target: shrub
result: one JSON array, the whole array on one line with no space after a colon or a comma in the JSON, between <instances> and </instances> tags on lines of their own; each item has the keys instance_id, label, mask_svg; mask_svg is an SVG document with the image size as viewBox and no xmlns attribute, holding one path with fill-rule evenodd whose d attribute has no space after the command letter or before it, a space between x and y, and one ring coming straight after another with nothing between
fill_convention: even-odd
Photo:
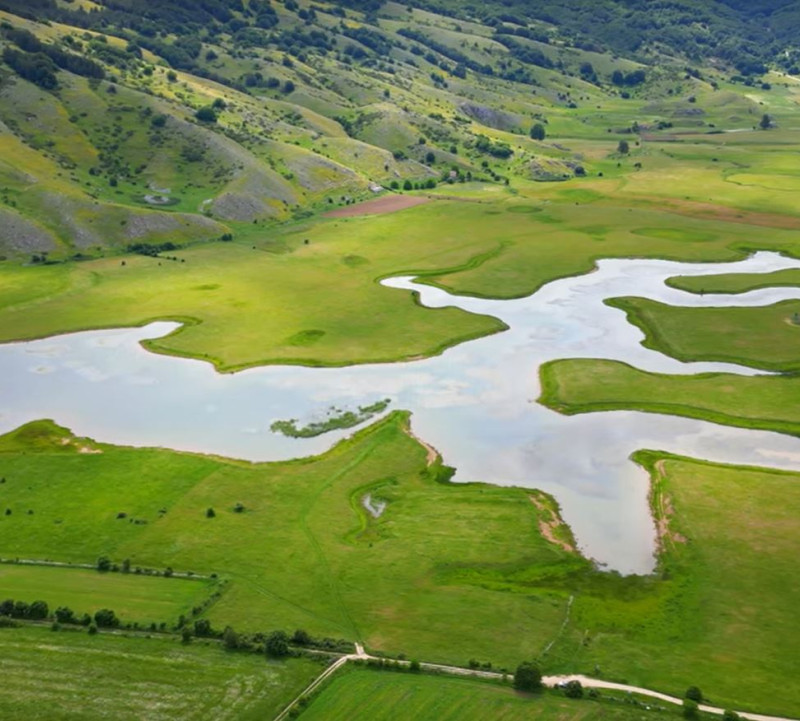
<instances>
[{"instance_id":1,"label":"shrub","mask_svg":"<svg viewBox=\"0 0 800 721\"><path fill-rule=\"evenodd\" d=\"M699 687L695 686L690 686L685 693L685 698L692 700L700 704L703 700L703 695Z\"/></svg>"},{"instance_id":2,"label":"shrub","mask_svg":"<svg viewBox=\"0 0 800 721\"><path fill-rule=\"evenodd\" d=\"M523 662L517 668L514 675L513 685L515 689L522 691L535 691L541 689L541 673L538 667L534 664L530 662Z\"/></svg>"},{"instance_id":3,"label":"shrub","mask_svg":"<svg viewBox=\"0 0 800 721\"><path fill-rule=\"evenodd\" d=\"M120 621L113 610L109 609L99 609L94 616L94 621L97 626L100 627L114 628L120 626Z\"/></svg>"},{"instance_id":4,"label":"shrub","mask_svg":"<svg viewBox=\"0 0 800 721\"><path fill-rule=\"evenodd\" d=\"M285 632L281 631L273 631L267 638L265 644L265 651L266 655L275 658L286 657L289 653L289 649L288 638Z\"/></svg>"},{"instance_id":5,"label":"shrub","mask_svg":"<svg viewBox=\"0 0 800 721\"><path fill-rule=\"evenodd\" d=\"M213 107L209 106L204 106L196 111L195 116L198 120L202 122L215 123L217 120L217 115Z\"/></svg>"},{"instance_id":6,"label":"shrub","mask_svg":"<svg viewBox=\"0 0 800 721\"><path fill-rule=\"evenodd\" d=\"M683 704L683 717L687 719L699 719L699 712L698 703L692 699L686 698Z\"/></svg>"},{"instance_id":7,"label":"shrub","mask_svg":"<svg viewBox=\"0 0 800 721\"><path fill-rule=\"evenodd\" d=\"M565 685L564 689L564 693L568 698L572 698L577 699L582 698L584 693L583 687L580 681L576 680L571 680Z\"/></svg>"}]
</instances>

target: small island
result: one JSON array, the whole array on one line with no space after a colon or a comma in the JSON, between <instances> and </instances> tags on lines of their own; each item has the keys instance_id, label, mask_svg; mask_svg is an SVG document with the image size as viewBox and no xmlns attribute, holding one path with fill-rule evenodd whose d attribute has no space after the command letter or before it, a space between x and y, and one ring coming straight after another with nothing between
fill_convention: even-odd
<instances>
[{"instance_id":1,"label":"small island","mask_svg":"<svg viewBox=\"0 0 800 721\"><path fill-rule=\"evenodd\" d=\"M370 405L358 407L356 411L340 409L332 406L327 412L325 419L312 422L304 426L298 426L298 419L281 420L275 421L270 427L271 431L295 438L308 438L315 437L334 430L345 429L353 427L371 419L385 410L390 403L390 399L383 399Z\"/></svg>"}]
</instances>

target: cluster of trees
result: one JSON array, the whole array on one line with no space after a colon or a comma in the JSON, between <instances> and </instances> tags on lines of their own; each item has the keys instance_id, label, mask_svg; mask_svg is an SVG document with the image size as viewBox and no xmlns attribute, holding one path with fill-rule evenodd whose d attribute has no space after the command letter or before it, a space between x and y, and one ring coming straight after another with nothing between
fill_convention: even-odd
<instances>
[{"instance_id":1,"label":"cluster of trees","mask_svg":"<svg viewBox=\"0 0 800 721\"><path fill-rule=\"evenodd\" d=\"M78 625L89 627L93 624L98 628L116 628L120 626L120 620L112 609L100 609L91 617L87 612L79 616L69 607L61 606L53 612L52 617L56 623L63 624ZM51 616L47 602L39 600L29 603L18 600L8 599L0 603L0 616L25 620L43 621L51 618Z\"/></svg>"},{"instance_id":2,"label":"cluster of trees","mask_svg":"<svg viewBox=\"0 0 800 721\"><path fill-rule=\"evenodd\" d=\"M508 159L513 153L512 148L507 144L503 142L493 142L485 136L479 135L475 142L475 147L479 152L488 154L501 159Z\"/></svg>"},{"instance_id":3,"label":"cluster of trees","mask_svg":"<svg viewBox=\"0 0 800 721\"><path fill-rule=\"evenodd\" d=\"M627 74L618 69L612 72L611 81L615 86L622 87L633 87L641 84L646 81L646 72L642 69L638 69Z\"/></svg>"}]
</instances>

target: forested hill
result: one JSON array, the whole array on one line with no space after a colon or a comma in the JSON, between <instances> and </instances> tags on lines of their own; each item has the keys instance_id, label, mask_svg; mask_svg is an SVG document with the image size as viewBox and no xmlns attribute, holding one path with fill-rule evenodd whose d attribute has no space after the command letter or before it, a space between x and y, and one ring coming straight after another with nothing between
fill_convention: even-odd
<instances>
[{"instance_id":1,"label":"forested hill","mask_svg":"<svg viewBox=\"0 0 800 721\"><path fill-rule=\"evenodd\" d=\"M740 0L492 0L465 2L451 0L127 0L0 0L0 258L26 258L38 262L97 256L107 252L164 250L201 240L229 240L263 223L294 221L386 190L401 191L471 181L513 186L516 181L548 183L620 174L624 158L641 168L642 143L666 136L781 126L781 113L795 110L786 93L800 71L792 44L798 1L772 0L754 5Z\"/></svg>"},{"instance_id":2,"label":"forested hill","mask_svg":"<svg viewBox=\"0 0 800 721\"><path fill-rule=\"evenodd\" d=\"M406 5L495 26L500 35L529 37L541 41L566 41L581 49L614 52L645 61L663 54L683 56L695 62L714 59L729 63L745 74L763 72L763 64L777 63L788 69L796 64L797 35L800 30L800 0L499 0L413 0ZM86 28L132 30L152 38L164 30L188 37L202 29L209 32L241 29L247 23L266 30L278 24L278 17L269 0L171 0L156 3L149 0L99 0L91 3L48 0L0 0L0 8L34 19L50 18ZM393 3L382 0L335 0L320 4L320 10L336 7L358 10L376 16ZM186 59L176 52L173 59L179 64ZM278 3L292 9L294 0Z\"/></svg>"}]
</instances>

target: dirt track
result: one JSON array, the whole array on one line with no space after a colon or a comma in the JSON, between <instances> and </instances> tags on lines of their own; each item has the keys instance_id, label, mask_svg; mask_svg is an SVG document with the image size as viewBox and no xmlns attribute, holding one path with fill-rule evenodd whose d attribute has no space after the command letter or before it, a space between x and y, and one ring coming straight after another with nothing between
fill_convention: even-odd
<instances>
[{"instance_id":1,"label":"dirt track","mask_svg":"<svg viewBox=\"0 0 800 721\"><path fill-rule=\"evenodd\" d=\"M340 218L389 213L412 207L429 202L429 198L416 196L394 195L388 195L349 206L344 207L325 213L324 217Z\"/></svg>"}]
</instances>

